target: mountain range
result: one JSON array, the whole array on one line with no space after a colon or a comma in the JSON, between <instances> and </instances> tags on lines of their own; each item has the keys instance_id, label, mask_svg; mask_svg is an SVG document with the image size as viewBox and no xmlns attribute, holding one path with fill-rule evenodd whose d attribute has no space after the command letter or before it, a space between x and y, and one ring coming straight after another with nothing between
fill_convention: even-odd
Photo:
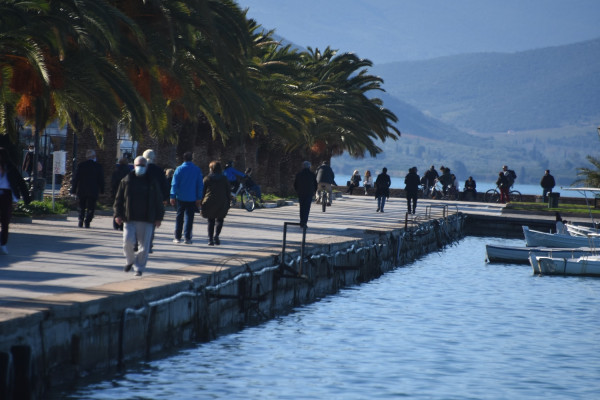
<instances>
[{"instance_id":1,"label":"mountain range","mask_svg":"<svg viewBox=\"0 0 600 400\"><path fill-rule=\"evenodd\" d=\"M548 167L561 184L571 184L576 178L576 168L589 165L584 157L589 154L597 156L593 150L599 148L597 129L600 118L600 38L573 44L512 53L478 53L441 57L428 60L397 62L374 65L368 72L383 77L385 93L374 93L384 101L384 106L396 114L399 120L397 125L403 134L400 141L381 143L384 153L374 159L354 160L347 156L338 157L332 163L337 173L350 174L355 169L377 169L378 160L387 162L387 167L393 175L404 176L409 167L417 165L422 172L429 164L450 166L463 181L467 174L486 181L494 180L502 164L508 164L516 170L522 183L537 183Z\"/></svg>"}]
</instances>

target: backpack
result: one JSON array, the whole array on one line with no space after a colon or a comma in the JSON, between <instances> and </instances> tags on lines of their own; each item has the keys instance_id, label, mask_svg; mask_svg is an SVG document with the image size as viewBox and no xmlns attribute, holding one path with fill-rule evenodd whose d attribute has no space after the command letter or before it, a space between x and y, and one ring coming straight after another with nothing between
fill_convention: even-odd
<instances>
[{"instance_id":1,"label":"backpack","mask_svg":"<svg viewBox=\"0 0 600 400\"><path fill-rule=\"evenodd\" d=\"M511 186L513 185L515 180L517 177L517 176L514 170L510 170L510 168L507 172L506 176L508 180L509 186Z\"/></svg>"}]
</instances>

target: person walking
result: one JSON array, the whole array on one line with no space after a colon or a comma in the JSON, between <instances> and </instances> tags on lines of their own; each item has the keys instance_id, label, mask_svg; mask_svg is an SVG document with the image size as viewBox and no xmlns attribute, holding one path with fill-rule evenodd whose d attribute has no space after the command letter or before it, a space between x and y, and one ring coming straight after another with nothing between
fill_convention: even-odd
<instances>
[{"instance_id":1,"label":"person walking","mask_svg":"<svg viewBox=\"0 0 600 400\"><path fill-rule=\"evenodd\" d=\"M370 170L366 170L364 174L364 179L363 184L365 193L363 194L367 195L368 194L368 190L372 188L373 186L373 178L371 174Z\"/></svg>"},{"instance_id":2,"label":"person walking","mask_svg":"<svg viewBox=\"0 0 600 400\"><path fill-rule=\"evenodd\" d=\"M223 173L222 167L220 161L212 161L209 165L209 175L204 178L203 183L203 192L201 204L201 215L208 220L208 235L209 239L208 246L221 245L219 237L223 227L225 218L230 207L231 198L230 183L227 178Z\"/></svg>"},{"instance_id":3,"label":"person walking","mask_svg":"<svg viewBox=\"0 0 600 400\"><path fill-rule=\"evenodd\" d=\"M161 190L162 200L165 205L169 202L170 192L170 187L167 181L167 179L162 168L161 168L155 164L155 160L156 156L154 150L148 149L143 152L142 156L147 160L147 169L146 174L152 179L156 180ZM154 233L153 231L150 243L149 252L152 253L153 251Z\"/></svg>"},{"instance_id":4,"label":"person walking","mask_svg":"<svg viewBox=\"0 0 600 400\"><path fill-rule=\"evenodd\" d=\"M126 259L125 272L129 272L133 268L136 276L141 276L146 266L150 247L151 238L155 228L160 227L164 214L163 194L157 180L147 174L147 160L142 156L137 156L134 161L134 170L121 180L118 188L113 207L115 222L120 225L124 225L123 234L123 248Z\"/></svg>"},{"instance_id":5,"label":"person walking","mask_svg":"<svg viewBox=\"0 0 600 400\"><path fill-rule=\"evenodd\" d=\"M33 175L33 171L34 155L35 148L32 144L28 146L28 151L25 156L23 162L22 167L23 175L24 173L27 177L31 177Z\"/></svg>"},{"instance_id":6,"label":"person walking","mask_svg":"<svg viewBox=\"0 0 600 400\"><path fill-rule=\"evenodd\" d=\"M119 160L117 167L111 176L111 200L113 204L116 197L116 195L120 182L124 177L128 175L131 170L129 166L129 160L124 157ZM118 230L123 230L123 226L116 223L113 218L113 229Z\"/></svg>"},{"instance_id":7,"label":"person walking","mask_svg":"<svg viewBox=\"0 0 600 400\"><path fill-rule=\"evenodd\" d=\"M429 170L426 171L424 175L424 185L423 189L424 197L428 197L431 189L435 184L436 178L437 180L439 176L437 171L436 170L434 165L432 165Z\"/></svg>"},{"instance_id":8,"label":"person walking","mask_svg":"<svg viewBox=\"0 0 600 400\"><path fill-rule=\"evenodd\" d=\"M389 198L389 189L391 185L391 179L387 173L387 169L385 166L377 177L374 185L375 187L375 197L377 200L377 208L376 212L384 212L384 208L386 200L386 198Z\"/></svg>"},{"instance_id":9,"label":"person walking","mask_svg":"<svg viewBox=\"0 0 600 400\"><path fill-rule=\"evenodd\" d=\"M353 189L359 187L362 179L358 170L355 170L352 175L349 181L348 182L348 188L346 192L346 193L352 195L353 193Z\"/></svg>"},{"instance_id":10,"label":"person walking","mask_svg":"<svg viewBox=\"0 0 600 400\"><path fill-rule=\"evenodd\" d=\"M415 214L416 210L418 195L418 190L420 182L420 178L417 172L417 167L411 167L409 171L405 178L405 187L407 202L407 209L409 214ZM412 209L411 206L411 200L412 202Z\"/></svg>"},{"instance_id":11,"label":"person walking","mask_svg":"<svg viewBox=\"0 0 600 400\"><path fill-rule=\"evenodd\" d=\"M543 202L547 202L547 195L548 193L552 193L552 191L555 186L555 180L553 176L551 175L549 169L545 170L545 174L542 178L540 184L543 189Z\"/></svg>"},{"instance_id":12,"label":"person walking","mask_svg":"<svg viewBox=\"0 0 600 400\"><path fill-rule=\"evenodd\" d=\"M27 186L17 167L11 162L7 149L0 146L0 255L8 255L7 245L9 233L9 226L12 215L13 201L22 197L26 205L31 201Z\"/></svg>"},{"instance_id":13,"label":"person walking","mask_svg":"<svg viewBox=\"0 0 600 400\"><path fill-rule=\"evenodd\" d=\"M95 212L96 205L99 195L104 193L104 174L102 166L96 160L96 152L89 148L86 152L86 161L81 162L76 169L72 182L71 193L77 195L79 202L79 221L78 226L81 227L89 228Z\"/></svg>"},{"instance_id":14,"label":"person walking","mask_svg":"<svg viewBox=\"0 0 600 400\"><path fill-rule=\"evenodd\" d=\"M328 161L323 161L321 165L317 168L316 177L318 185L317 192L317 203L320 203L321 199L321 192L326 189L328 193L328 206L331 206L332 202L332 187L335 183L335 175L333 171L329 165Z\"/></svg>"},{"instance_id":15,"label":"person walking","mask_svg":"<svg viewBox=\"0 0 600 400\"><path fill-rule=\"evenodd\" d=\"M156 180L159 185L164 203L169 202L170 188L166 176L162 168L159 167L155 162L156 156L155 151L151 149L148 149L143 152L142 156L147 160L147 172L148 176Z\"/></svg>"},{"instance_id":16,"label":"person walking","mask_svg":"<svg viewBox=\"0 0 600 400\"><path fill-rule=\"evenodd\" d=\"M442 185L442 192L444 196L448 194L448 189L452 183L453 182L452 177L450 172L450 168L445 167L441 165L440 170L443 173L437 178L439 183Z\"/></svg>"},{"instance_id":17,"label":"person walking","mask_svg":"<svg viewBox=\"0 0 600 400\"><path fill-rule=\"evenodd\" d=\"M296 174L294 182L294 188L298 196L299 204L300 226L305 229L307 226L312 200L314 196L318 186L315 174L310 169L312 164L308 161L304 161L302 165L301 171Z\"/></svg>"},{"instance_id":18,"label":"person walking","mask_svg":"<svg viewBox=\"0 0 600 400\"><path fill-rule=\"evenodd\" d=\"M175 229L173 243L182 243L182 230L185 244L192 244L192 234L194 214L200 206L203 190L203 176L200 168L192 162L193 155L191 151L183 153L183 162L175 171L172 181L170 196L170 204L177 207Z\"/></svg>"}]
</instances>

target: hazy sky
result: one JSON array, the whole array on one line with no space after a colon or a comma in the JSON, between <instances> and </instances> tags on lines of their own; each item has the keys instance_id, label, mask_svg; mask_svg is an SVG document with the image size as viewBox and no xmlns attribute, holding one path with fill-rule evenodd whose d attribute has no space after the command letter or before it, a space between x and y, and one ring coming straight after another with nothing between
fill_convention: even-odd
<instances>
[{"instance_id":1,"label":"hazy sky","mask_svg":"<svg viewBox=\"0 0 600 400\"><path fill-rule=\"evenodd\" d=\"M249 8L248 16L255 19L266 28L275 29L277 34L298 45L322 48L327 46L344 51L354 52L377 63L428 58L471 52L512 52L572 43L600 37L600 0L237 0L241 8Z\"/></svg>"}]
</instances>

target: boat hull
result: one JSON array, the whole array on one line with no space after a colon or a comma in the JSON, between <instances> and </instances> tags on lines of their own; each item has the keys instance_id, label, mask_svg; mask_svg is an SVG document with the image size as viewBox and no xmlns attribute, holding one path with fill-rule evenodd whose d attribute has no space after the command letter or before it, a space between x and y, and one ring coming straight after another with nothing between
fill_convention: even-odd
<instances>
[{"instance_id":1,"label":"boat hull","mask_svg":"<svg viewBox=\"0 0 600 400\"><path fill-rule=\"evenodd\" d=\"M490 245L486 245L486 258L489 263L512 263L525 264L529 263L529 256L531 252L540 258L542 256L560 258L576 258L592 254L592 250L589 248L558 248L536 247L517 247Z\"/></svg>"},{"instance_id":2,"label":"boat hull","mask_svg":"<svg viewBox=\"0 0 600 400\"><path fill-rule=\"evenodd\" d=\"M527 226L522 226L527 247L533 247L569 248L589 247L594 248L600 246L600 237L593 237L573 236L562 234L541 232L529 229Z\"/></svg>"},{"instance_id":3,"label":"boat hull","mask_svg":"<svg viewBox=\"0 0 600 400\"><path fill-rule=\"evenodd\" d=\"M600 259L595 257L565 258L537 257L533 256L531 262L534 272L537 270L540 275L551 275L574 276L583 276L600 277Z\"/></svg>"}]
</instances>

